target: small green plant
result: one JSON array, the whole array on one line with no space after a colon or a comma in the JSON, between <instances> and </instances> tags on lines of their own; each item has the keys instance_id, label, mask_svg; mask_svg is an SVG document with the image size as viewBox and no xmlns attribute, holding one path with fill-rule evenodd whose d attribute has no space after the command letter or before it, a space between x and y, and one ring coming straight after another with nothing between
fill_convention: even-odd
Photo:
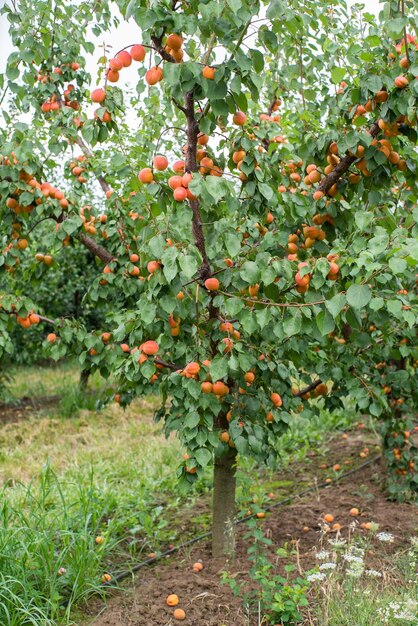
<instances>
[{"instance_id":1,"label":"small green plant","mask_svg":"<svg viewBox=\"0 0 418 626\"><path fill-rule=\"evenodd\" d=\"M291 574L296 571L296 566L291 563L284 565L283 569L284 575L278 572L277 565L270 560L267 553L267 547L272 545L272 541L265 536L256 519L250 519L247 524L249 530L244 538L251 542L247 551L248 559L251 564L249 575L251 582L248 589L225 571L223 575L223 581L229 584L235 595L243 594L244 605L249 615L258 615L258 624L275 624L279 621L283 624L296 624L302 620L300 609L309 605L306 595L308 588L307 580L301 576L292 579ZM276 550L277 562L284 557L290 557L294 552L284 547Z\"/></svg>"}]
</instances>

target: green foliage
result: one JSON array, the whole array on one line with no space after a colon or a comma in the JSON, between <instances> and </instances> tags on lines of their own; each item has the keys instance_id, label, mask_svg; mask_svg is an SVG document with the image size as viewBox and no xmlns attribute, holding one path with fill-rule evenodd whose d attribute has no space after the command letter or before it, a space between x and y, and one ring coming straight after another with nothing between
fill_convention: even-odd
<instances>
[{"instance_id":1,"label":"green foliage","mask_svg":"<svg viewBox=\"0 0 418 626\"><path fill-rule=\"evenodd\" d=\"M254 588L247 592L244 585L237 582L235 578L229 576L227 572L223 572L223 581L229 584L235 595L242 595L244 607L250 616L258 615L263 623L274 624L279 621L283 624L294 624L302 620L300 609L307 606L308 602L306 594L309 586L305 578L301 577L291 578L291 574L296 571L296 566L289 563L283 566L286 576L277 573L277 565L271 562L267 554L266 548L272 545L272 541L266 537L254 518L247 523L248 531L244 538L252 542L247 551L248 559L251 564L249 576ZM293 553L285 548L279 548L276 552L278 560L284 557L288 558Z\"/></svg>"},{"instance_id":2,"label":"green foliage","mask_svg":"<svg viewBox=\"0 0 418 626\"><path fill-rule=\"evenodd\" d=\"M13 354L12 334L17 316L24 323L30 311L47 311L48 297L37 302L37 286L48 283L49 266L33 259L37 251L68 259L78 255L74 280L57 261L55 291L72 296L63 283L82 282L83 315L77 318L72 309L58 312L52 340L42 342L42 353L55 361L74 354L82 366L117 379L116 400L126 407L136 396L158 390L163 404L156 418L163 421L166 434L176 431L189 457L178 470L181 481L191 484L213 459L235 445L237 452L273 467L277 459L275 442L301 414L308 420L316 413L315 390L298 394L319 377L327 386L322 392L327 409L341 407L348 394L359 410L386 420L401 400L408 420L418 400L414 376L418 356L415 330L418 312L415 277L418 260L416 149L418 49L413 35L418 13L414 2L384 3L379 19L344 2L255 2L248 0L174 2L80 2L77 7L59 0L53 11L48 0L23 1L17 11L4 7L16 49L9 59L4 83L10 97L1 122L2 152L0 181L2 253L0 257L1 287L0 342L1 353ZM135 19L148 57L136 67L137 88L125 91L106 80L108 49L100 51L97 82L107 90L94 118L90 110L91 77L86 72L85 55L94 52L94 44L86 41L87 26L94 22L94 34L103 36L116 20L110 16L117 5L125 19ZM193 174L187 201L175 200L168 181L173 172L154 170L151 184L138 181L139 170L152 168L155 154L165 154L173 161L185 158L184 168ZM184 57L178 64L166 44L169 33L182 34ZM149 89L143 80L148 66L162 67L163 79ZM201 384L222 382L224 394L202 393ZM158 356L145 355L139 346L150 339L158 344ZM81 245L101 260L85 268ZM416 481L415 465L409 465L405 478L411 491ZM211 277L219 281L219 288L209 291L204 284ZM213 81L202 74L202 64L214 68ZM219 442L219 431L228 431L229 443ZM198 362L199 372L189 375L188 364ZM270 399L272 392L281 395L280 407ZM203 145L207 162L196 162ZM307 178L313 167L321 182ZM233 115L246 112L241 125ZM47 180L59 188L51 193ZM100 200L97 185L107 194Z\"/></svg>"}]
</instances>

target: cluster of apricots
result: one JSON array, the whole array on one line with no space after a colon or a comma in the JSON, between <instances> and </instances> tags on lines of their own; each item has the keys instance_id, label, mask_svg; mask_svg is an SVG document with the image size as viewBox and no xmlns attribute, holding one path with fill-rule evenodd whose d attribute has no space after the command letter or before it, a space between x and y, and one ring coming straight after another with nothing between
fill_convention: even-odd
<instances>
[{"instance_id":1,"label":"cluster of apricots","mask_svg":"<svg viewBox=\"0 0 418 626\"><path fill-rule=\"evenodd\" d=\"M53 258L51 254L36 253L35 256L35 260L40 263L42 263L49 267L53 264Z\"/></svg>"},{"instance_id":2,"label":"cluster of apricots","mask_svg":"<svg viewBox=\"0 0 418 626\"><path fill-rule=\"evenodd\" d=\"M109 62L109 67L106 76L107 80L112 83L118 82L120 77L120 72L124 67L128 67L132 64L132 60L141 62L145 59L146 51L144 47L140 44L131 45L130 51L125 49L121 51Z\"/></svg>"},{"instance_id":3,"label":"cluster of apricots","mask_svg":"<svg viewBox=\"0 0 418 626\"><path fill-rule=\"evenodd\" d=\"M177 63L183 62L184 52L182 48L183 44L183 40L181 36L172 32L167 38L165 44L164 48L167 53L171 55Z\"/></svg>"},{"instance_id":4,"label":"cluster of apricots","mask_svg":"<svg viewBox=\"0 0 418 626\"><path fill-rule=\"evenodd\" d=\"M21 189L16 187L13 193L6 200L6 206L17 215L22 214L29 214L46 199L58 200L60 205L63 209L68 209L69 203L63 192L48 182L41 183L31 174L22 169L19 174L19 180L26 184L26 189ZM40 192L41 196L38 194L29 205L24 206L19 203L19 196L24 191L35 195L36 191ZM12 163L8 157L2 161L4 165L11 165ZM13 164L18 164L18 161L12 152Z\"/></svg>"},{"instance_id":5,"label":"cluster of apricots","mask_svg":"<svg viewBox=\"0 0 418 626\"><path fill-rule=\"evenodd\" d=\"M180 608L178 608L179 601L179 597L175 594L171 594L167 597L166 602L166 604L170 607L176 607L173 612L173 617L175 620L182 621L186 619L186 614L184 610Z\"/></svg>"},{"instance_id":6,"label":"cluster of apricots","mask_svg":"<svg viewBox=\"0 0 418 626\"><path fill-rule=\"evenodd\" d=\"M185 160L177 160L172 167L174 175L169 177L167 182L169 187L173 192L173 197L176 201L181 202L187 200L195 200L196 198L189 188L189 185L193 177L191 173L185 171ZM222 176L223 172L221 168L215 164L213 160L208 156L204 146L209 142L209 136L199 132L198 139L198 144L202 147L197 150L197 161L199 165L199 172L203 175ZM153 160L153 166L142 168L138 174L139 181L144 184L150 184L156 182L154 176L155 171L160 172L165 171L168 167L168 161L166 157L162 155L156 155ZM188 146L183 146L183 152L186 153Z\"/></svg>"},{"instance_id":7,"label":"cluster of apricots","mask_svg":"<svg viewBox=\"0 0 418 626\"><path fill-rule=\"evenodd\" d=\"M316 386L313 390L305 392L304 394L300 396L302 400L308 400L312 398L318 398L319 396L323 396L327 395L329 391L328 387L326 383L321 382L320 384ZM300 394L301 389L292 386L291 391L293 396Z\"/></svg>"},{"instance_id":8,"label":"cluster of apricots","mask_svg":"<svg viewBox=\"0 0 418 626\"><path fill-rule=\"evenodd\" d=\"M76 161L71 161L68 166L70 170L72 175L75 177L78 182L82 184L86 183L88 179L84 175L87 170L85 166L87 163L87 158L83 155L79 155L76 159Z\"/></svg>"},{"instance_id":9,"label":"cluster of apricots","mask_svg":"<svg viewBox=\"0 0 418 626\"><path fill-rule=\"evenodd\" d=\"M95 235L97 231L96 227L94 226L96 219L91 213L91 206L86 206L80 208L79 214L82 221L84 230L91 235Z\"/></svg>"},{"instance_id":10,"label":"cluster of apricots","mask_svg":"<svg viewBox=\"0 0 418 626\"><path fill-rule=\"evenodd\" d=\"M170 314L168 322L170 327L170 332L171 336L175 337L179 336L181 328L181 320L179 316L176 320L173 314Z\"/></svg>"},{"instance_id":11,"label":"cluster of apricots","mask_svg":"<svg viewBox=\"0 0 418 626\"><path fill-rule=\"evenodd\" d=\"M16 311L16 305L13 304L11 307L11 313L16 316L16 321L22 328L27 329L32 325L36 325L40 323L40 316L33 311L29 311L27 315L24 317L19 316ZM0 310L2 307L0 303Z\"/></svg>"}]
</instances>

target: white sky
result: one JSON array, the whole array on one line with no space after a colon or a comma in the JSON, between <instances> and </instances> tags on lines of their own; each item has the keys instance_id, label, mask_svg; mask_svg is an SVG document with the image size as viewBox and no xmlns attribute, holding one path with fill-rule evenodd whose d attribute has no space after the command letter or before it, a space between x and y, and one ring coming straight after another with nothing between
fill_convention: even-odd
<instances>
[{"instance_id":1,"label":"white sky","mask_svg":"<svg viewBox=\"0 0 418 626\"><path fill-rule=\"evenodd\" d=\"M116 29L111 30L106 35L106 43L112 46L112 50L117 51L130 43L140 43L140 31L135 23L132 19L128 22L124 22ZM13 49L8 32L9 24L5 15L0 15L0 72L4 72L8 56ZM97 65L97 59L101 56L100 49L97 49L94 55L87 57L87 70L92 76L93 84L95 81L95 77ZM137 75L133 67L125 69L122 73L118 86L122 86L136 80ZM363 3L366 11L377 14L379 11L379 0L364 0ZM350 6L356 4L355 0L347 0ZM93 38L94 43L98 44L104 42ZM6 0L0 0L0 6L2 6Z\"/></svg>"}]
</instances>

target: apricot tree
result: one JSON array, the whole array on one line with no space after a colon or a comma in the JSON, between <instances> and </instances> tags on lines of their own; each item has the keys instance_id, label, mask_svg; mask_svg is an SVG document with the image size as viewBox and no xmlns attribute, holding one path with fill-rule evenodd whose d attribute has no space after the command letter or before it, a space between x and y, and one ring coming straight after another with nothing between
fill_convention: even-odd
<instances>
[{"instance_id":1,"label":"apricot tree","mask_svg":"<svg viewBox=\"0 0 418 626\"><path fill-rule=\"evenodd\" d=\"M365 12L348 10L344 1L258 2L251 0L160 1L130 0L69 3L22 0L18 10L5 9L16 50L9 58L1 99L11 103L3 112L0 186L2 235L1 269L18 280L24 266L27 297L2 292L0 320L4 346L11 318L24 326L45 323L44 351L55 359L71 354L118 383L111 398L124 406L138 395L158 390L163 400L158 416L168 434L175 430L186 450L178 478L192 484L203 467L214 464L213 553L218 556L228 548L226 528L235 511L235 468L237 455L251 455L262 463L274 465L277 440L299 412L309 418L321 403L332 409L348 403L381 419L396 490L411 493L416 489L412 421L417 393L414 379L417 362L415 272L418 261L416 124L418 53L414 35L417 13L413 2L384 2L379 19ZM82 322L66 318L52 319L38 307L31 283L40 265L58 264L70 247L94 254L97 273L84 296L84 303L106 303L108 310L104 326L89 331ZM116 11L138 24L138 39L115 51L106 30L117 22ZM86 70L86 55L100 55L94 82ZM100 54L85 35L91 22L93 34L106 42ZM32 234L42 221L45 245L33 247ZM120 76L130 73L137 89L119 89Z\"/></svg>"}]
</instances>

